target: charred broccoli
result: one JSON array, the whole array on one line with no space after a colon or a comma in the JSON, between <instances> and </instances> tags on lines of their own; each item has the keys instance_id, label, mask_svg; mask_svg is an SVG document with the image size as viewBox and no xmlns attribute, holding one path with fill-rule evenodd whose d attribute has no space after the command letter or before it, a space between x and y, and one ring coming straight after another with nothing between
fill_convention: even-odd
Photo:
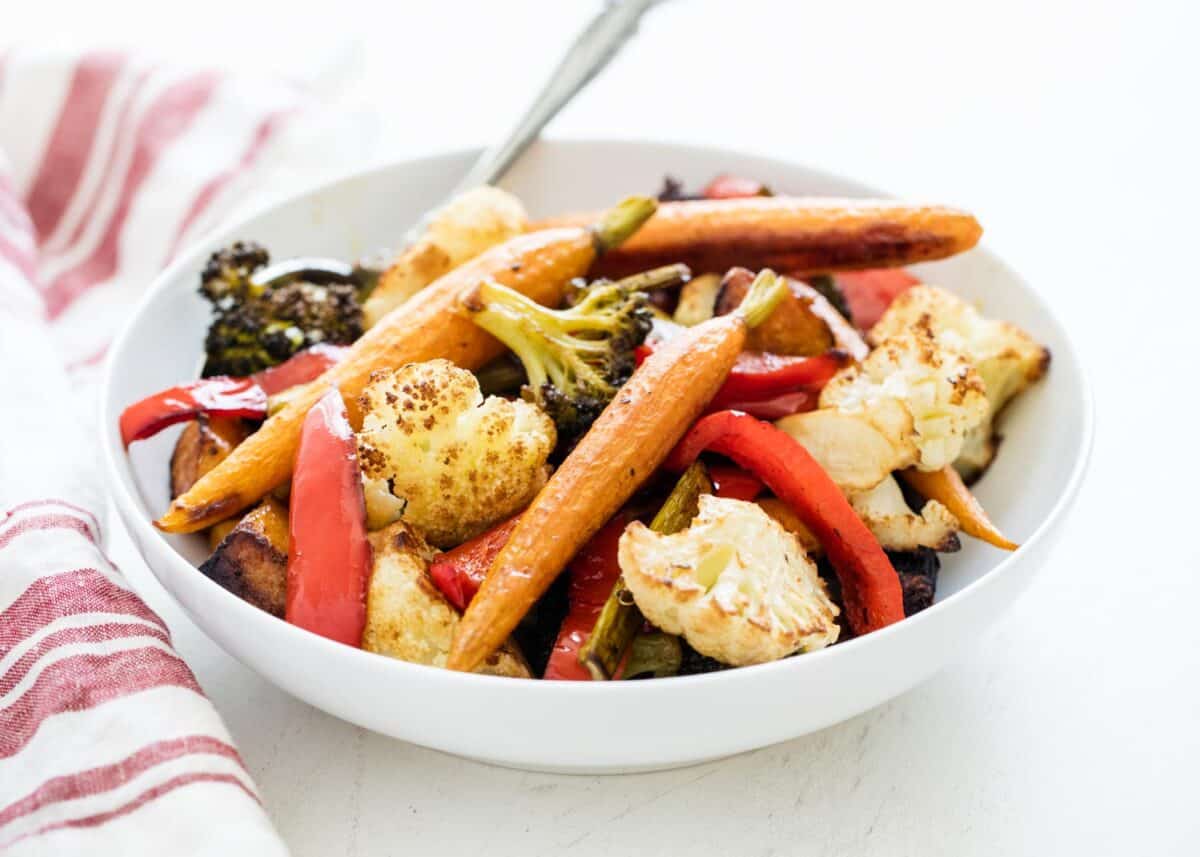
<instances>
[{"instance_id":1,"label":"charred broccoli","mask_svg":"<svg viewBox=\"0 0 1200 857\"><path fill-rule=\"evenodd\" d=\"M305 277L302 272L264 282L254 277L269 261L267 250L251 242L238 242L212 255L201 275L200 293L213 304L215 316L206 338L204 375L248 375L277 364L316 343L350 344L363 333L363 317L356 282L309 282L319 277Z\"/></svg>"},{"instance_id":2,"label":"charred broccoli","mask_svg":"<svg viewBox=\"0 0 1200 857\"><path fill-rule=\"evenodd\" d=\"M688 270L682 266L670 266L616 282L600 281L577 290L568 308L553 310L495 282L484 283L462 302L474 322L509 347L524 366L527 380L521 395L542 407L555 422L562 448L583 434L635 369L635 350L649 332L652 321L646 290L686 278Z\"/></svg>"}]
</instances>

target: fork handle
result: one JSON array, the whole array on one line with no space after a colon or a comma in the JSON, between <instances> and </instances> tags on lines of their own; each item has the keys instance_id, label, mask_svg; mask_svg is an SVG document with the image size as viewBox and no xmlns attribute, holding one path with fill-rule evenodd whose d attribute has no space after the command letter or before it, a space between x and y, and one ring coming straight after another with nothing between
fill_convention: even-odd
<instances>
[{"instance_id":1,"label":"fork handle","mask_svg":"<svg viewBox=\"0 0 1200 857\"><path fill-rule=\"evenodd\" d=\"M617 0L608 3L577 37L539 93L503 140L485 150L459 183L456 192L497 181L533 141L544 127L576 93L580 91L619 51L624 44L636 31L640 17L656 0Z\"/></svg>"}]
</instances>

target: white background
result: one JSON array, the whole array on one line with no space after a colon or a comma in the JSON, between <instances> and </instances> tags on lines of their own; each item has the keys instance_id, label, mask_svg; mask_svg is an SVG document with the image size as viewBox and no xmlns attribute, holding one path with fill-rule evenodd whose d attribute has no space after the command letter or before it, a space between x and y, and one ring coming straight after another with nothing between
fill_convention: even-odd
<instances>
[{"instance_id":1,"label":"white background","mask_svg":"<svg viewBox=\"0 0 1200 857\"><path fill-rule=\"evenodd\" d=\"M1093 470L1054 559L1011 613L939 677L879 710L810 737L734 759L675 772L618 778L564 778L491 769L362 732L285 697L225 656L187 622L135 560L125 568L173 627L177 644L226 718L279 828L297 855L577 854L830 855L1186 854L1197 850L1196 770L1200 765L1200 551L1196 538L1196 331L1200 63L1194 2L909 0L905 3L672 0L649 15L636 42L550 127L549 135L631 136L736 146L811 163L913 196L969 206L986 226L988 241L1044 292L1078 338L1097 393L1099 427ZM379 115L376 160L487 141L501 133L594 6L586 2L303 3L208 0L200 4L5 0L1 38L127 46L234 68L315 77L343 103L361 103Z\"/></svg>"}]
</instances>

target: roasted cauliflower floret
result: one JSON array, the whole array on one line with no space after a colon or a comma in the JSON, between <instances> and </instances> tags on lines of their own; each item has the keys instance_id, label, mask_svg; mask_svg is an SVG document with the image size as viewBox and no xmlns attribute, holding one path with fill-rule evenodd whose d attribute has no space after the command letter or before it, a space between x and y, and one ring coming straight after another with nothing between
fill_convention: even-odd
<instances>
[{"instance_id":1,"label":"roasted cauliflower floret","mask_svg":"<svg viewBox=\"0 0 1200 857\"><path fill-rule=\"evenodd\" d=\"M919 513L912 511L905 501L899 485L893 476L889 475L870 491L848 495L853 508L884 549L892 551L911 551L924 547L943 552L955 551L960 547L957 535L959 524L954 515L940 502L928 500Z\"/></svg>"},{"instance_id":2,"label":"roasted cauliflower floret","mask_svg":"<svg viewBox=\"0 0 1200 857\"><path fill-rule=\"evenodd\" d=\"M553 423L535 404L482 396L474 375L443 359L376 373L362 394L363 426L357 437L370 524L377 525L401 516L437 547L455 546L525 507L544 484L549 473L546 461L557 440Z\"/></svg>"},{"instance_id":3,"label":"roasted cauliflower floret","mask_svg":"<svg viewBox=\"0 0 1200 857\"><path fill-rule=\"evenodd\" d=\"M983 383L988 403L987 417L969 433L962 452L954 464L967 476L978 475L990 462L996 447L993 431L993 420L1010 400L1044 375L1051 359L1049 351L1020 328L1008 322L984 318L971 304L944 290L933 286L921 285L907 290L895 300L868 335L872 343L880 342L919 323L926 323L940 341L964 354L974 365Z\"/></svg>"},{"instance_id":4,"label":"roasted cauliflower floret","mask_svg":"<svg viewBox=\"0 0 1200 857\"><path fill-rule=\"evenodd\" d=\"M834 643L838 635L837 610L815 568L794 537L755 504L703 495L699 503L699 512L689 528L671 535L658 534L636 521L621 536L618 560L627 585L645 617L666 632L683 635L696 651L731 665L747 665L775 660L802 650L811 651Z\"/></svg>"},{"instance_id":5,"label":"roasted cauliflower floret","mask_svg":"<svg viewBox=\"0 0 1200 857\"><path fill-rule=\"evenodd\" d=\"M965 354L936 339L926 319L916 323L879 342L863 362L840 371L821 392L820 405L869 422L901 453L891 470L913 465L923 470L937 470L954 461L960 453L967 433L986 419L988 406L981 378Z\"/></svg>"},{"instance_id":6,"label":"roasted cauliflower floret","mask_svg":"<svg viewBox=\"0 0 1200 857\"><path fill-rule=\"evenodd\" d=\"M367 598L367 620L362 639L362 647L367 650L410 662L441 667L445 665L454 631L460 619L459 615L427 577L428 564L436 552L414 529L403 522L397 522L386 529L369 535L374 557ZM529 678L530 671L519 651L510 642L493 654L479 669L480 673Z\"/></svg>"},{"instance_id":7,"label":"roasted cauliflower floret","mask_svg":"<svg viewBox=\"0 0 1200 857\"><path fill-rule=\"evenodd\" d=\"M886 433L871 421L857 414L846 413L830 408L796 414L779 420L776 425L799 442L821 466L834 482L846 493L869 491L897 469L912 461L913 455L910 422L905 414L893 430Z\"/></svg>"}]
</instances>

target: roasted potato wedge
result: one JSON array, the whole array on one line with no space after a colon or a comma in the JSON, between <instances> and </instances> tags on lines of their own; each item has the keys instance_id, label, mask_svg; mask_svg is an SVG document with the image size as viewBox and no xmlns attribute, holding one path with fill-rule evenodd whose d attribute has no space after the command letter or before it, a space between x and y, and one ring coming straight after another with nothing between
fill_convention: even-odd
<instances>
[{"instance_id":1,"label":"roasted potato wedge","mask_svg":"<svg viewBox=\"0 0 1200 857\"><path fill-rule=\"evenodd\" d=\"M421 240L400 254L382 274L377 285L363 306L366 326L372 326L382 317L438 278L488 249L521 233L527 227L524 207L515 196L497 188L485 186L465 192L449 202L433 219Z\"/></svg>"},{"instance_id":2,"label":"roasted potato wedge","mask_svg":"<svg viewBox=\"0 0 1200 857\"><path fill-rule=\"evenodd\" d=\"M722 282L721 276L713 273L696 276L681 288L678 301L672 319L676 323L687 326L694 326L714 316L714 307Z\"/></svg>"},{"instance_id":3,"label":"roasted potato wedge","mask_svg":"<svg viewBox=\"0 0 1200 857\"><path fill-rule=\"evenodd\" d=\"M268 496L239 521L222 540L215 551L201 567L201 571L219 584L250 603L276 616L283 617L285 607L287 564L289 544L288 514L285 506Z\"/></svg>"},{"instance_id":4,"label":"roasted potato wedge","mask_svg":"<svg viewBox=\"0 0 1200 857\"><path fill-rule=\"evenodd\" d=\"M794 356L811 356L823 353L833 348L842 348L856 360L862 360L869 351L867 344L849 322L817 291L799 280L786 278L791 291L766 321L751 331L747 341L747 349ZM737 307L754 279L754 272L739 267L730 269L722 280L715 299L714 314L723 316Z\"/></svg>"},{"instance_id":5,"label":"roasted potato wedge","mask_svg":"<svg viewBox=\"0 0 1200 857\"><path fill-rule=\"evenodd\" d=\"M401 521L369 535L375 556L367 599L367 622L362 639L363 649L414 663L444 667L454 631L460 620L459 614L431 582L427 574L429 562L437 552L411 527ZM518 648L510 641L486 659L477 671L485 674L529 678L532 674Z\"/></svg>"},{"instance_id":6,"label":"roasted potato wedge","mask_svg":"<svg viewBox=\"0 0 1200 857\"><path fill-rule=\"evenodd\" d=\"M250 433L241 419L211 418L202 415L187 425L177 441L170 463L170 484L172 500L186 492L202 476L227 457L230 452Z\"/></svg>"}]
</instances>

